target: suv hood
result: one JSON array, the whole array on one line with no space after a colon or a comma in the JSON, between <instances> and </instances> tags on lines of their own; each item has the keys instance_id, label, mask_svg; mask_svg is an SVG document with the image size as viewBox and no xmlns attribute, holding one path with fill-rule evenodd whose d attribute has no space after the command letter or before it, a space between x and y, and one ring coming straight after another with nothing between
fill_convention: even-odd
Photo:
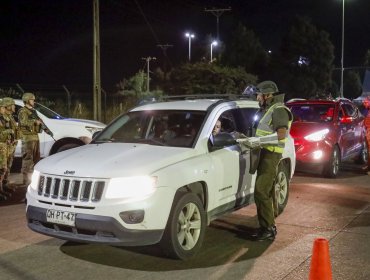
<instances>
[{"instance_id":1,"label":"suv hood","mask_svg":"<svg viewBox=\"0 0 370 280\"><path fill-rule=\"evenodd\" d=\"M103 143L101 144L91 144L79 147L55 154L40 161L34 168L40 172L54 175L101 178L123 177L137 175L149 175L156 171L174 163L185 160L196 155L195 149L185 148L167 147L144 144L122 143Z\"/></svg>"},{"instance_id":2,"label":"suv hood","mask_svg":"<svg viewBox=\"0 0 370 280\"><path fill-rule=\"evenodd\" d=\"M107 126L103 123L97 121L84 119L83 119L66 118L62 120L65 121L79 122L83 123L87 125L93 125L99 127L103 127Z\"/></svg>"},{"instance_id":3,"label":"suv hood","mask_svg":"<svg viewBox=\"0 0 370 280\"><path fill-rule=\"evenodd\" d=\"M293 122L290 131L291 136L295 139L299 139L304 137L310 134L315 132L326 128L330 129L331 126L327 123L307 122Z\"/></svg>"}]
</instances>

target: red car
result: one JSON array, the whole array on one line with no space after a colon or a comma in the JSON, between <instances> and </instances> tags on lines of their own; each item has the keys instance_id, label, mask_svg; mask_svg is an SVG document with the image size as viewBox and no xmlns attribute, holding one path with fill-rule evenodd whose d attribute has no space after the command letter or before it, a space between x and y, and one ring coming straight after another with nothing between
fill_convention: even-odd
<instances>
[{"instance_id":1,"label":"red car","mask_svg":"<svg viewBox=\"0 0 370 280\"><path fill-rule=\"evenodd\" d=\"M355 160L360 163L367 163L368 149L366 141L366 130L364 124L364 117L353 103L349 99L340 98L333 100L314 100L294 99L287 102L286 104L292 111L294 118L290 132L295 142L297 169L309 170L313 167L319 167L324 176L334 178L338 174L341 162Z\"/></svg>"}]
</instances>

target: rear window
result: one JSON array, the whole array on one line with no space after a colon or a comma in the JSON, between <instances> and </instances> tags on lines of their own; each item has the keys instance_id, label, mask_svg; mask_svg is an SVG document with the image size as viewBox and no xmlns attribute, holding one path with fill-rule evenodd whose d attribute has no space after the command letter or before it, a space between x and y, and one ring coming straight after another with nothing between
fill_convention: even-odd
<instances>
[{"instance_id":1,"label":"rear window","mask_svg":"<svg viewBox=\"0 0 370 280\"><path fill-rule=\"evenodd\" d=\"M303 104L299 105L293 105L289 106L290 109L293 115L293 122L328 122L333 120L334 114L334 104Z\"/></svg>"}]
</instances>

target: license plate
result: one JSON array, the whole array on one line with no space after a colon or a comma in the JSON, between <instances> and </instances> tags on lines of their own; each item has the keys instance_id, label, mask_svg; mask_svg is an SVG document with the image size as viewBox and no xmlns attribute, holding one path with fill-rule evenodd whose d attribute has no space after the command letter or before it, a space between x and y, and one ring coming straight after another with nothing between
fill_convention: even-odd
<instances>
[{"instance_id":1,"label":"license plate","mask_svg":"<svg viewBox=\"0 0 370 280\"><path fill-rule=\"evenodd\" d=\"M47 222L61 224L71 226L75 226L75 221L76 213L51 209L48 209L46 213L46 216Z\"/></svg>"}]
</instances>

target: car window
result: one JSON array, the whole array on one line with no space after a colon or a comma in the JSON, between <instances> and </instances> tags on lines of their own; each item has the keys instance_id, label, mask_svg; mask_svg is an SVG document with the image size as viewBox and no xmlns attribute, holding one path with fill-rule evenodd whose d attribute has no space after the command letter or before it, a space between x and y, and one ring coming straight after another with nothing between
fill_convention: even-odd
<instances>
[{"instance_id":1,"label":"car window","mask_svg":"<svg viewBox=\"0 0 370 280\"><path fill-rule=\"evenodd\" d=\"M65 117L63 117L57 113L46 107L36 102L35 101L34 109L41 113L45 116L50 119L62 119Z\"/></svg>"},{"instance_id":2,"label":"car window","mask_svg":"<svg viewBox=\"0 0 370 280\"><path fill-rule=\"evenodd\" d=\"M251 136L251 131L255 120L254 119L256 113L258 109L256 108L238 108L236 109L228 110L221 115L220 118L222 126L221 131L230 133L234 134L241 133Z\"/></svg>"},{"instance_id":3,"label":"car window","mask_svg":"<svg viewBox=\"0 0 370 280\"><path fill-rule=\"evenodd\" d=\"M53 119L62 119L65 117L63 117L57 113L46 107L38 103L35 103L34 109L42 114L48 118ZM24 106L16 105L14 117L15 118L17 122L18 120L18 111Z\"/></svg>"},{"instance_id":4,"label":"car window","mask_svg":"<svg viewBox=\"0 0 370 280\"><path fill-rule=\"evenodd\" d=\"M120 117L111 124L96 138L94 142L110 142L133 143L142 143L154 145L162 145L178 147L191 147L196 139L205 117L206 112L200 111L181 111L157 110L155 111L140 111L130 112Z\"/></svg>"},{"instance_id":5,"label":"car window","mask_svg":"<svg viewBox=\"0 0 370 280\"><path fill-rule=\"evenodd\" d=\"M342 107L344 112L346 116L355 117L356 117L357 113L357 111L355 107L350 104L343 104Z\"/></svg>"},{"instance_id":6,"label":"car window","mask_svg":"<svg viewBox=\"0 0 370 280\"><path fill-rule=\"evenodd\" d=\"M334 104L299 104L295 105L290 105L288 106L290 109L293 115L293 122L328 122L333 120L335 108Z\"/></svg>"}]
</instances>

